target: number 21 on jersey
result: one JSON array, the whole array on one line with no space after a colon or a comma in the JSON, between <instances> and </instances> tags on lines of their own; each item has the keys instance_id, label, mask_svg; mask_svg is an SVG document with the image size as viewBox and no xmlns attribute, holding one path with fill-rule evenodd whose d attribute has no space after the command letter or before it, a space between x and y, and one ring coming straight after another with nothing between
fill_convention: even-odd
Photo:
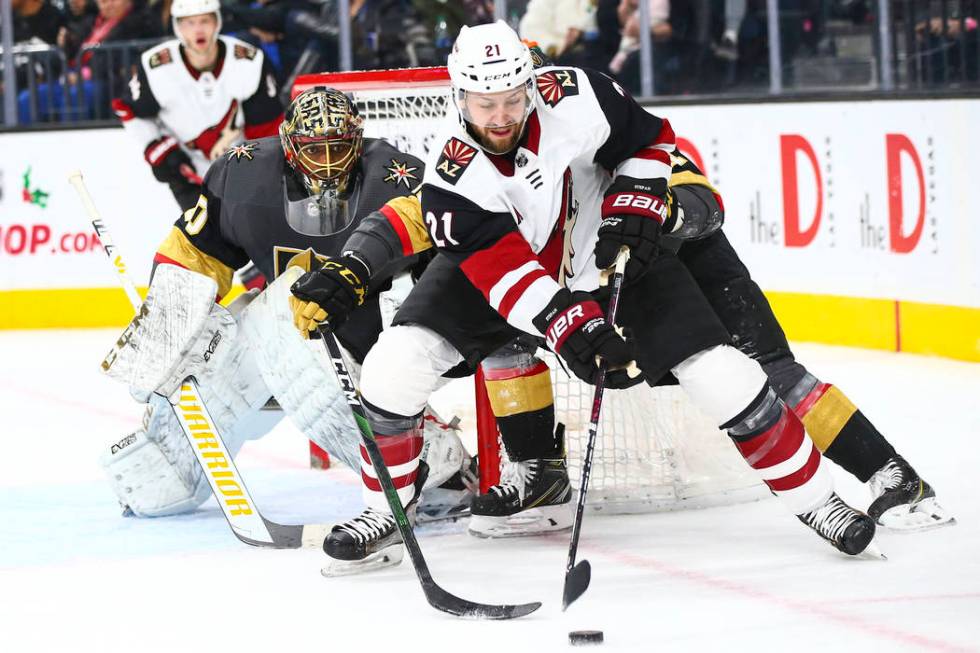
<instances>
[{"instance_id":1,"label":"number 21 on jersey","mask_svg":"<svg viewBox=\"0 0 980 653\"><path fill-rule=\"evenodd\" d=\"M426 223L434 244L439 248L445 248L448 244L459 245L460 243L451 236L451 225L453 216L452 212L445 211L439 219L432 211L426 212Z\"/></svg>"}]
</instances>

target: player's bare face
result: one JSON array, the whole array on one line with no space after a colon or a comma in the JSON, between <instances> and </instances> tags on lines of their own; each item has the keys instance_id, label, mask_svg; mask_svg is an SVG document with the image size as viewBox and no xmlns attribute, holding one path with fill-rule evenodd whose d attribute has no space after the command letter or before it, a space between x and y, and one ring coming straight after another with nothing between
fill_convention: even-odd
<instances>
[{"instance_id":1,"label":"player's bare face","mask_svg":"<svg viewBox=\"0 0 980 653\"><path fill-rule=\"evenodd\" d=\"M528 99L523 87L511 90L488 94L467 93L464 98L466 118L479 142L490 151L500 153L508 152L515 147L522 134Z\"/></svg>"},{"instance_id":2,"label":"player's bare face","mask_svg":"<svg viewBox=\"0 0 980 653\"><path fill-rule=\"evenodd\" d=\"M212 13L184 17L177 20L177 27L180 32L186 47L195 55L204 56L211 54L212 50L216 53L217 49L216 35L218 27L216 16Z\"/></svg>"}]
</instances>

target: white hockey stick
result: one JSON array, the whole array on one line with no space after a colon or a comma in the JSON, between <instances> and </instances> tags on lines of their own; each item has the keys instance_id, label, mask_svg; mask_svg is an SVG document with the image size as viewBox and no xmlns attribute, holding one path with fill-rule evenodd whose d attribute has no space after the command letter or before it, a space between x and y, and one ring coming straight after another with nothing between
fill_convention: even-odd
<instances>
[{"instance_id":1,"label":"white hockey stick","mask_svg":"<svg viewBox=\"0 0 980 653\"><path fill-rule=\"evenodd\" d=\"M320 548L331 526L325 525L284 525L273 522L262 516L251 497L213 419L208 412L202 399L196 379L192 375L184 380L176 397L168 400L210 485L218 503L233 532L241 541L254 546L277 548L299 548L305 546ZM117 279L125 291L137 314L134 322L143 317L142 300L127 270L125 262L112 241L111 236L84 184L81 172L76 170L69 174L68 180L75 188L103 245L106 254L116 270Z\"/></svg>"}]
</instances>

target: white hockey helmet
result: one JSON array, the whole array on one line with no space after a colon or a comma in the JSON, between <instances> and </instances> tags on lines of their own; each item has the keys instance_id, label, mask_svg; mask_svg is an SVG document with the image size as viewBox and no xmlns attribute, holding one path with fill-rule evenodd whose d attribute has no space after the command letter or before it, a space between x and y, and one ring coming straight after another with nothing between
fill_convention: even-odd
<instances>
[{"instance_id":1,"label":"white hockey helmet","mask_svg":"<svg viewBox=\"0 0 980 653\"><path fill-rule=\"evenodd\" d=\"M217 25L216 34L221 32L222 24L222 20L220 0L173 0L170 11L172 20L172 24L175 35L183 42L183 37L177 27L178 19L186 17L204 14L215 13L217 20Z\"/></svg>"},{"instance_id":2,"label":"white hockey helmet","mask_svg":"<svg viewBox=\"0 0 980 653\"><path fill-rule=\"evenodd\" d=\"M527 118L534 106L534 99L536 94L533 62L529 48L506 22L498 19L495 23L462 27L449 55L447 64L452 86L454 102L462 120L471 122L465 101L467 93L490 94L520 88L524 90L527 100L525 104L523 119Z\"/></svg>"}]
</instances>

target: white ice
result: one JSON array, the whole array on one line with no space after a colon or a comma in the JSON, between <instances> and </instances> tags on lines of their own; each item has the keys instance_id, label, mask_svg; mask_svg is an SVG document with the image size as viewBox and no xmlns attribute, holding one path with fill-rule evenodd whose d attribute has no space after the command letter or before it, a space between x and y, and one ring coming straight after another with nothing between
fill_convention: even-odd
<instances>
[{"instance_id":1,"label":"white ice","mask_svg":"<svg viewBox=\"0 0 980 653\"><path fill-rule=\"evenodd\" d=\"M568 536L486 541L466 536L463 524L419 530L419 539L435 579L449 591L479 602L545 602L533 616L510 622L466 621L434 611L426 604L407 558L399 567L359 577L324 579L319 572L326 556L317 550L279 551L252 549L233 538L213 500L189 516L151 520L124 519L95 462L102 449L136 427L141 412L122 387L99 375L98 364L117 331L0 332L2 442L0 474L0 651L372 651L485 651L506 652L566 650L569 630L602 629L606 639L599 651L689 651L980 650L980 450L980 365L909 355L809 345L798 345L797 354L819 375L842 386L932 485L959 522L957 526L911 535L882 532L877 539L888 561L851 560L831 549L773 500L733 507L636 517L588 517L579 554L593 563L593 586L564 614L560 600ZM348 470L309 471L306 440L287 424L262 440L247 445L238 460L256 501L269 519L290 523L325 522L349 517L359 506L357 478ZM869 499L866 488L835 468L841 493L863 508ZM444 412L465 412L465 390L445 395Z\"/></svg>"}]
</instances>

